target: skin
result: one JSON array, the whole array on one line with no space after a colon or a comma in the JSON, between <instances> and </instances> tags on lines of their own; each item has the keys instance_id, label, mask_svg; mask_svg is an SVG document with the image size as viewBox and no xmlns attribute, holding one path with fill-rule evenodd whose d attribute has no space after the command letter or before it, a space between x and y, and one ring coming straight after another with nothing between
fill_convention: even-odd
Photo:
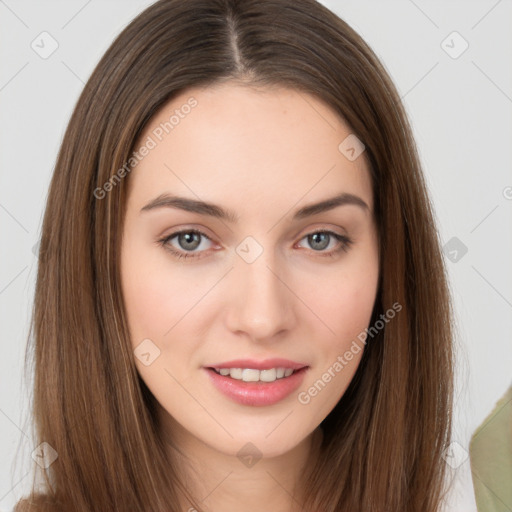
<instances>
[{"instance_id":1,"label":"skin","mask_svg":"<svg viewBox=\"0 0 512 512\"><path fill-rule=\"evenodd\" d=\"M122 287L133 349L148 338L161 352L147 367L135 356L137 371L157 400L163 437L173 440L189 459L179 458L188 487L207 510L239 511L300 510L300 500L291 496L308 455L316 450L322 433L319 425L343 395L362 357L362 350L307 404L300 404L297 393L309 389L368 326L377 291L379 258L370 174L364 154L351 162L337 147L352 131L334 111L313 96L285 88L255 88L229 82L214 87L189 89L164 106L148 124L139 144L193 96L199 104L155 146L131 172L121 254ZM203 367L238 358L264 359L281 356L310 366L300 389L273 406L254 407L235 403L215 389ZM163 192L214 203L239 215L237 224L167 206L141 212L141 208ZM344 205L298 221L291 218L297 209L344 192L357 195L368 204L368 211L354 205ZM178 252L202 255L179 260L158 241L180 230L194 228L206 233L199 246L191 249L186 239L175 237L166 243ZM264 249L261 255L249 265L235 249L249 235ZM353 240L347 251L335 250L342 245L332 236L323 244L306 236L317 230L333 231ZM248 441L255 445L263 457L249 468L236 455Z\"/></svg>"}]
</instances>

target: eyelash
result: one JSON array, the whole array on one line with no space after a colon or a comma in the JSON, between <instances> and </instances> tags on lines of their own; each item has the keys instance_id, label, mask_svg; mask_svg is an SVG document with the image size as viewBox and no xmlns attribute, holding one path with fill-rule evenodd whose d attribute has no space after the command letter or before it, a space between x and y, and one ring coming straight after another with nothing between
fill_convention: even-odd
<instances>
[{"instance_id":1,"label":"eyelash","mask_svg":"<svg viewBox=\"0 0 512 512\"><path fill-rule=\"evenodd\" d=\"M175 232L159 240L158 243L165 249L169 251L172 255L178 259L197 258L201 258L205 251L196 252L181 252L176 250L169 245L169 241L182 234L188 233L195 233L211 241L211 239L204 233L195 229L188 229ZM339 247L328 252L311 250L317 253L321 257L335 257L342 251L347 253L354 241L348 237L329 230L318 230L310 233L301 238L301 240L318 233L327 234L335 238L340 243Z\"/></svg>"}]
</instances>

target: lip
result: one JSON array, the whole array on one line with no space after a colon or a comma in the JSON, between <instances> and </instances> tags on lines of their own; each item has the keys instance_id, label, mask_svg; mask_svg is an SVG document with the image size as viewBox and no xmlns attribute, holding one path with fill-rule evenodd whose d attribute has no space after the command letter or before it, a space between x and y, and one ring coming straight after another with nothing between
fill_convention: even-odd
<instances>
[{"instance_id":1,"label":"lip","mask_svg":"<svg viewBox=\"0 0 512 512\"><path fill-rule=\"evenodd\" d=\"M205 368L245 368L263 370L281 367L297 370L309 366L305 364L281 358L272 358L261 361L246 359L239 359L217 364L205 365Z\"/></svg>"},{"instance_id":2,"label":"lip","mask_svg":"<svg viewBox=\"0 0 512 512\"><path fill-rule=\"evenodd\" d=\"M246 382L218 374L211 368L203 368L208 375L216 389L235 402L242 405L255 406L267 406L275 404L283 400L300 387L304 379L306 373L309 367L298 365L300 369L297 369L292 375L268 383L262 382ZM232 368L245 366L231 366L234 362L232 361L224 365L214 366L218 368L227 367ZM262 369L268 369L269 364L266 360L264 363L267 367ZM249 365L244 367L249 368L260 369ZM293 367L279 364L278 366ZM271 365L270 368L275 367Z\"/></svg>"}]
</instances>

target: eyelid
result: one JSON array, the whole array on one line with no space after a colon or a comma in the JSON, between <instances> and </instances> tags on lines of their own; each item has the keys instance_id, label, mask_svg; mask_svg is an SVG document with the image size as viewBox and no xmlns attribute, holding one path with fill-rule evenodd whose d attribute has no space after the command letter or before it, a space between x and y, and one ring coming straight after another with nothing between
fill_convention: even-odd
<instances>
[{"instance_id":1,"label":"eyelid","mask_svg":"<svg viewBox=\"0 0 512 512\"><path fill-rule=\"evenodd\" d=\"M320 223L315 223L312 228L311 224L306 228L300 229L298 233L292 238L297 239L301 239L309 235L320 232L331 232L336 234L340 236L344 236L348 237L348 233L346 233L346 229L339 226L334 226L328 223L324 224Z\"/></svg>"}]
</instances>

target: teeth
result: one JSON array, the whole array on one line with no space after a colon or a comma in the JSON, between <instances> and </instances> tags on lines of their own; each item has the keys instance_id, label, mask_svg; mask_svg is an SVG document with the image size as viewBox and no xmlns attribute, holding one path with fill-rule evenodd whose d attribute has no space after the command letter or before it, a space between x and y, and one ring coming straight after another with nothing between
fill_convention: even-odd
<instances>
[{"instance_id":1,"label":"teeth","mask_svg":"<svg viewBox=\"0 0 512 512\"><path fill-rule=\"evenodd\" d=\"M237 380L242 380L245 382L274 382L275 380L290 376L294 371L293 369L280 367L279 368L265 369L265 370L234 368L214 368L215 371L221 375L230 377Z\"/></svg>"},{"instance_id":2,"label":"teeth","mask_svg":"<svg viewBox=\"0 0 512 512\"><path fill-rule=\"evenodd\" d=\"M256 382L260 380L260 372L259 370L251 369L243 369L242 372L242 380L246 382ZM233 372L233 370L230 371Z\"/></svg>"},{"instance_id":3,"label":"teeth","mask_svg":"<svg viewBox=\"0 0 512 512\"><path fill-rule=\"evenodd\" d=\"M242 369L240 368L232 368L234 369L230 369L230 376L235 379L240 380L242 380L243 374Z\"/></svg>"},{"instance_id":4,"label":"teeth","mask_svg":"<svg viewBox=\"0 0 512 512\"><path fill-rule=\"evenodd\" d=\"M274 367L273 369L261 370L259 373L259 380L263 381L264 382L272 382L276 380L277 378L277 371Z\"/></svg>"}]
</instances>

